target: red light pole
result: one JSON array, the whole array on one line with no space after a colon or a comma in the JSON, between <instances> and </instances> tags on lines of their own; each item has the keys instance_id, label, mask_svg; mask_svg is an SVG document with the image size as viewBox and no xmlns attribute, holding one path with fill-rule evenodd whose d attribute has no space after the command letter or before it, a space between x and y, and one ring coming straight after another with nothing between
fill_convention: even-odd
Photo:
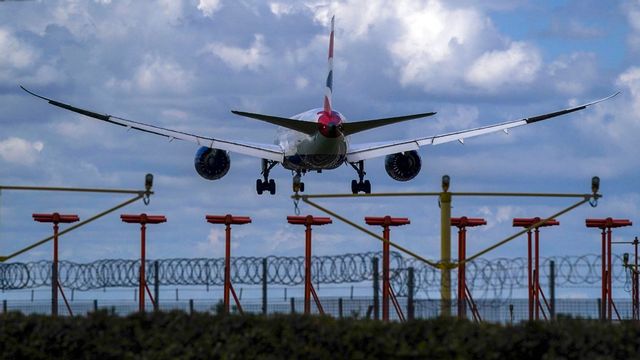
<instances>
[{"instance_id":1,"label":"red light pole","mask_svg":"<svg viewBox=\"0 0 640 360\"><path fill-rule=\"evenodd\" d=\"M365 222L369 225L383 226L383 238L386 240L383 244L383 275L382 308L382 318L385 322L389 321L389 300L391 295L397 313L401 320L404 320L404 316L398 303L390 283L390 247L389 243L390 237L390 226L400 226L410 224L410 220L407 218L393 218L389 216L385 216L383 217L365 217Z\"/></svg>"},{"instance_id":2,"label":"red light pole","mask_svg":"<svg viewBox=\"0 0 640 360\"><path fill-rule=\"evenodd\" d=\"M54 232L52 274L51 287L52 285L52 295L51 312L54 317L58 315L58 290L62 295L70 315L73 315L72 311L61 286L59 282L58 265L58 237L59 223L71 223L79 221L79 216L72 214L63 215L56 212L51 214L40 214L36 213L32 214L33 220L39 222L54 223L53 228Z\"/></svg>"},{"instance_id":3,"label":"red light pole","mask_svg":"<svg viewBox=\"0 0 640 360\"><path fill-rule=\"evenodd\" d=\"M227 315L230 310L230 299L229 292L233 295L236 304L241 315L243 312L240 302L232 286L230 272L230 263L231 255L230 251L231 245L231 224L238 225L251 223L250 217L242 216L233 216L228 214L226 215L206 215L207 222L214 224L226 224L225 258L224 287L224 292L223 296L224 302L224 310Z\"/></svg>"},{"instance_id":4,"label":"red light pole","mask_svg":"<svg viewBox=\"0 0 640 360\"><path fill-rule=\"evenodd\" d=\"M467 301L472 300L468 289L466 285L466 266L465 262L466 256L466 227L473 227L482 226L487 224L486 220L481 218L468 218L463 216L459 218L451 218L451 226L455 226L459 228L458 237L458 291L457 295L458 303L458 318L462 319L466 318L466 309ZM472 310L475 320L481 320L474 303Z\"/></svg>"},{"instance_id":5,"label":"red light pole","mask_svg":"<svg viewBox=\"0 0 640 360\"><path fill-rule=\"evenodd\" d=\"M622 227L631 226L632 222L627 219L613 219L609 217L604 219L586 219L586 227L591 228L597 228L601 229L602 243L602 257L601 261L602 265L602 285L601 294L602 298L601 315L602 320L612 320L612 309L615 305L612 299L612 257L611 253L612 241L612 229Z\"/></svg>"},{"instance_id":6,"label":"red light pole","mask_svg":"<svg viewBox=\"0 0 640 360\"><path fill-rule=\"evenodd\" d=\"M313 296L320 314L324 314L324 312L318 297L312 284L311 271L311 261L312 257L311 252L311 234L312 230L311 226L316 225L324 225L332 223L332 220L328 217L313 217L312 215L305 216L288 216L287 219L289 224L300 225L305 225L306 229L305 234L305 278L304 301L304 314L310 314L310 299L312 294Z\"/></svg>"},{"instance_id":7,"label":"red light pole","mask_svg":"<svg viewBox=\"0 0 640 360\"><path fill-rule=\"evenodd\" d=\"M146 267L146 224L154 224L163 223L167 221L165 216L161 215L148 215L144 213L138 215L133 215L125 214L121 215L121 221L128 223L136 223L141 225L141 262L139 272L139 312L145 312L145 290L146 290L152 303L155 307L155 300L151 294L147 284L145 271Z\"/></svg>"},{"instance_id":8,"label":"red light pole","mask_svg":"<svg viewBox=\"0 0 640 360\"><path fill-rule=\"evenodd\" d=\"M532 234L531 229L527 232L528 240L528 291L529 319L530 321L534 319L534 310L535 312L535 320L539 320L540 310L541 305L540 300L540 295L542 291L539 284L539 275L540 271L539 262L539 227L559 226L560 222L554 219L550 219L544 223L535 227L534 229L535 237L534 254L533 265L532 262ZM545 219L537 217L533 218L513 218L513 227L520 227L529 228Z\"/></svg>"}]
</instances>

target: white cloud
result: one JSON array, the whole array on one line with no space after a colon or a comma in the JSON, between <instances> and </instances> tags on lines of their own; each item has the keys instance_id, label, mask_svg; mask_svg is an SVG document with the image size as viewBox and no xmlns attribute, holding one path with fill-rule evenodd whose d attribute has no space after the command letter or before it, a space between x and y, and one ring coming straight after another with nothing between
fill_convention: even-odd
<instances>
[{"instance_id":1,"label":"white cloud","mask_svg":"<svg viewBox=\"0 0 640 360\"><path fill-rule=\"evenodd\" d=\"M0 27L0 55L0 68L4 69L7 67L21 69L31 66L35 61L37 57L36 51L26 44L18 40L9 30Z\"/></svg>"},{"instance_id":2,"label":"white cloud","mask_svg":"<svg viewBox=\"0 0 640 360\"><path fill-rule=\"evenodd\" d=\"M197 242L196 247L198 251L199 257L224 257L225 253L225 249L226 235L224 227L220 226L216 226L211 228L207 237L206 241ZM231 249L235 249L238 248L239 244L237 241L231 241Z\"/></svg>"},{"instance_id":3,"label":"white cloud","mask_svg":"<svg viewBox=\"0 0 640 360\"><path fill-rule=\"evenodd\" d=\"M625 8L625 13L627 17L627 20L630 26L631 30L628 36L628 41L631 48L635 50L640 50L640 4L636 1L627 1Z\"/></svg>"},{"instance_id":4,"label":"white cloud","mask_svg":"<svg viewBox=\"0 0 640 360\"><path fill-rule=\"evenodd\" d=\"M280 2L270 2L269 7L271 12L278 17L280 17L284 15L289 15L295 12L295 10L294 5Z\"/></svg>"},{"instance_id":5,"label":"white cloud","mask_svg":"<svg viewBox=\"0 0 640 360\"><path fill-rule=\"evenodd\" d=\"M295 84L297 89L301 90L306 88L307 87L309 83L308 79L302 76L297 76L295 80Z\"/></svg>"},{"instance_id":6,"label":"white cloud","mask_svg":"<svg viewBox=\"0 0 640 360\"><path fill-rule=\"evenodd\" d=\"M195 80L195 76L192 71L186 70L178 63L171 60L155 56L146 56L144 62L137 67L132 80L120 80L112 78L107 81L108 87L121 89L125 91L131 91L136 89L145 93L152 93L156 94L165 93L185 93L189 91Z\"/></svg>"},{"instance_id":7,"label":"white cloud","mask_svg":"<svg viewBox=\"0 0 640 360\"><path fill-rule=\"evenodd\" d=\"M386 1L348 0L340 3L323 4L319 2L312 6L315 21L327 26L332 14L337 14L338 35L346 37L343 42L369 41L374 45L383 46L391 56L394 71L402 86L419 86L427 91L442 92L470 92L468 84L475 85L478 90L494 89L503 85L530 83L536 80L542 61L537 48L531 44L523 42L515 42L500 33L482 7L465 2L447 2L439 0L394 2L392 6Z\"/></svg>"},{"instance_id":8,"label":"white cloud","mask_svg":"<svg viewBox=\"0 0 640 360\"><path fill-rule=\"evenodd\" d=\"M510 226L512 219L523 213L523 208L514 206L506 205L508 206L497 206L496 208L492 208L487 206L482 206L479 210L479 212L486 221L487 219L487 225L482 229L489 230L497 226L503 227L506 226Z\"/></svg>"},{"instance_id":9,"label":"white cloud","mask_svg":"<svg viewBox=\"0 0 640 360\"><path fill-rule=\"evenodd\" d=\"M268 244L268 253L285 253L289 251L294 249L298 249L302 248L304 244L300 240L300 231L293 232L293 229L281 229L276 230L274 234L270 236L267 242Z\"/></svg>"},{"instance_id":10,"label":"white cloud","mask_svg":"<svg viewBox=\"0 0 640 360\"><path fill-rule=\"evenodd\" d=\"M205 51L209 52L221 59L226 64L233 69L237 71L241 70L245 68L254 71L256 71L263 67L268 63L270 50L264 43L264 36L260 34L254 34L254 41L249 48L243 48L230 46L220 43L213 43L209 44L205 47Z\"/></svg>"},{"instance_id":11,"label":"white cloud","mask_svg":"<svg viewBox=\"0 0 640 360\"><path fill-rule=\"evenodd\" d=\"M637 116L640 111L640 67L631 67L618 76L616 84L623 92L621 95L597 107L586 116L586 123L582 127L596 139L608 138L607 143L613 144L607 148L616 148L618 152L620 149L635 150L635 143L637 139L637 135L640 131L640 121ZM633 159L630 158L632 164L638 162L635 156L629 153ZM626 152L622 152L617 155L618 158L626 154Z\"/></svg>"},{"instance_id":12,"label":"white cloud","mask_svg":"<svg viewBox=\"0 0 640 360\"><path fill-rule=\"evenodd\" d=\"M214 13L220 9L222 4L220 0L199 0L199 2L197 8L202 12L205 17L212 17Z\"/></svg>"},{"instance_id":13,"label":"white cloud","mask_svg":"<svg viewBox=\"0 0 640 360\"><path fill-rule=\"evenodd\" d=\"M546 71L548 76L554 80L551 82L557 91L564 94L573 95L580 95L587 91L589 87L598 78L598 73L595 54L584 52L579 52L568 55L562 56L552 62L547 66Z\"/></svg>"},{"instance_id":14,"label":"white cloud","mask_svg":"<svg viewBox=\"0 0 640 360\"><path fill-rule=\"evenodd\" d=\"M514 42L507 50L493 50L485 53L473 63L468 72L466 78L470 83L480 88L491 91L495 91L508 86L530 83L534 81L541 66L541 57L536 48L521 42Z\"/></svg>"},{"instance_id":15,"label":"white cloud","mask_svg":"<svg viewBox=\"0 0 640 360\"><path fill-rule=\"evenodd\" d=\"M9 83L21 83L27 85L41 85L59 82L64 78L53 64L55 60L47 59L50 63L42 64L42 57L39 51L29 44L19 39L10 31L4 28L0 28L0 79Z\"/></svg>"},{"instance_id":16,"label":"white cloud","mask_svg":"<svg viewBox=\"0 0 640 360\"><path fill-rule=\"evenodd\" d=\"M160 0L159 4L167 20L172 24L177 24L183 16L183 0Z\"/></svg>"},{"instance_id":17,"label":"white cloud","mask_svg":"<svg viewBox=\"0 0 640 360\"><path fill-rule=\"evenodd\" d=\"M0 141L0 158L11 163L31 165L35 163L39 154L44 149L44 144L40 141L31 142L27 140L16 137L11 137L7 139Z\"/></svg>"}]
</instances>

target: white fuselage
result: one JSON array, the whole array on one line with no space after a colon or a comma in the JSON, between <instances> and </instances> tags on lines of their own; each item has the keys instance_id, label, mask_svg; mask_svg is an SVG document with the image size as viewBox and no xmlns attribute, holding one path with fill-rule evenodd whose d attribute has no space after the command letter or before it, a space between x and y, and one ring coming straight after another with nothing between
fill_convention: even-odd
<instances>
[{"instance_id":1,"label":"white fuselage","mask_svg":"<svg viewBox=\"0 0 640 360\"><path fill-rule=\"evenodd\" d=\"M312 135L308 135L303 133L280 127L277 132L276 142L284 151L284 160L282 164L286 169L307 171L314 170L333 169L344 163L348 149L348 138L340 134L335 137L328 137L324 135L319 131ZM291 119L302 121L306 121L317 123L322 112L322 108L317 108L292 116ZM343 115L338 113L342 120L346 120Z\"/></svg>"}]
</instances>

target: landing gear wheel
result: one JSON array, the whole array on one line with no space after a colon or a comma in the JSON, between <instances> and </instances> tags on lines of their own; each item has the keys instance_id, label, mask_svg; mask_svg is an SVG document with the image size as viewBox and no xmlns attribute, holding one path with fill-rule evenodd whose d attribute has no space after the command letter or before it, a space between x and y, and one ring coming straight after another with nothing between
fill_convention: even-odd
<instances>
[{"instance_id":1,"label":"landing gear wheel","mask_svg":"<svg viewBox=\"0 0 640 360\"><path fill-rule=\"evenodd\" d=\"M362 190L365 194L370 194L371 192L371 184L369 180L365 180L363 185Z\"/></svg>"},{"instance_id":2,"label":"landing gear wheel","mask_svg":"<svg viewBox=\"0 0 640 360\"><path fill-rule=\"evenodd\" d=\"M257 194L262 195L264 191L268 191L273 196L276 192L276 185L274 180L269 178L270 170L278 164L279 162L265 159L262 159L262 171L263 179L256 179L256 190Z\"/></svg>"},{"instance_id":3,"label":"landing gear wheel","mask_svg":"<svg viewBox=\"0 0 640 360\"><path fill-rule=\"evenodd\" d=\"M271 195L275 195L276 191L276 185L274 180L272 178L268 183L268 189Z\"/></svg>"},{"instance_id":4,"label":"landing gear wheel","mask_svg":"<svg viewBox=\"0 0 640 360\"><path fill-rule=\"evenodd\" d=\"M351 187L352 192L353 194L357 194L360 192L362 192L366 194L370 194L371 192L371 185L368 179L363 182L359 182L355 180L352 180Z\"/></svg>"},{"instance_id":5,"label":"landing gear wheel","mask_svg":"<svg viewBox=\"0 0 640 360\"><path fill-rule=\"evenodd\" d=\"M257 194L262 195L263 191L263 184L262 180L258 179L256 181L256 188Z\"/></svg>"},{"instance_id":6,"label":"landing gear wheel","mask_svg":"<svg viewBox=\"0 0 640 360\"><path fill-rule=\"evenodd\" d=\"M302 181L300 184L300 190L298 191L303 192L304 192L305 186L305 185Z\"/></svg>"},{"instance_id":7,"label":"landing gear wheel","mask_svg":"<svg viewBox=\"0 0 640 360\"><path fill-rule=\"evenodd\" d=\"M364 170L364 161L359 161L356 163L348 163L358 172L359 181L355 180L352 180L351 185L351 189L353 194L357 194L360 192L367 194L371 194L371 184L369 180L363 180L366 173Z\"/></svg>"}]
</instances>

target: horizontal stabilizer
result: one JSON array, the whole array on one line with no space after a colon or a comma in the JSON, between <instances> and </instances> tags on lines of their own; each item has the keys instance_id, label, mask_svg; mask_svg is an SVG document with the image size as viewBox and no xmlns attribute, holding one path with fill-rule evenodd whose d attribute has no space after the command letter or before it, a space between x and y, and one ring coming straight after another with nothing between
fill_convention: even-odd
<instances>
[{"instance_id":1,"label":"horizontal stabilizer","mask_svg":"<svg viewBox=\"0 0 640 360\"><path fill-rule=\"evenodd\" d=\"M359 132L379 127L410 120L432 116L436 114L436 112L430 112L426 113L417 114L395 117L378 119L366 120L361 121L344 123L342 124L343 128L342 131L345 136L351 135Z\"/></svg>"},{"instance_id":2,"label":"horizontal stabilizer","mask_svg":"<svg viewBox=\"0 0 640 360\"><path fill-rule=\"evenodd\" d=\"M243 112L239 111L232 110L231 112L237 115L241 116L255 119L269 123L306 134L311 135L315 134L318 130L318 125L314 122L303 121L292 119L273 116L254 113Z\"/></svg>"}]
</instances>

